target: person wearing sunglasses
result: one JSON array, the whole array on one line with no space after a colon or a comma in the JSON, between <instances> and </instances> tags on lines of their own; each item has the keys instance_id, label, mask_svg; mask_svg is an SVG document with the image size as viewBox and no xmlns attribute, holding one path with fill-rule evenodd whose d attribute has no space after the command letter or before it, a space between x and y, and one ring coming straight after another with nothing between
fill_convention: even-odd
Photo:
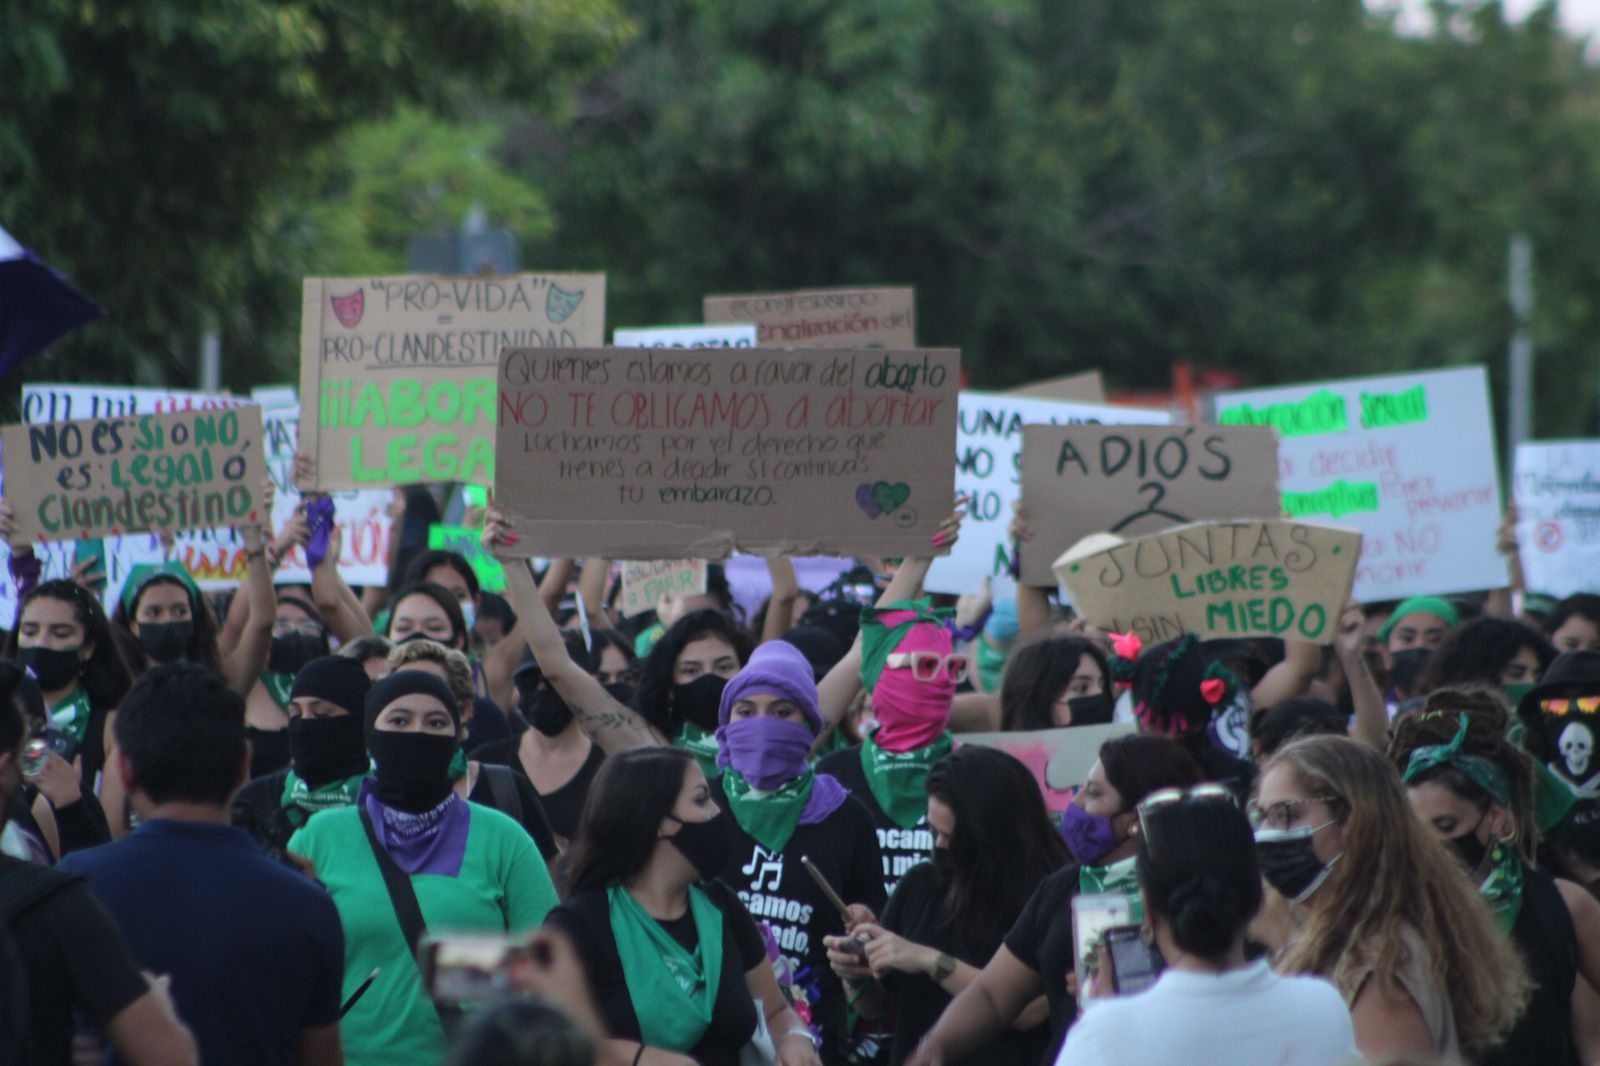
<instances>
[{"instance_id":1,"label":"person wearing sunglasses","mask_svg":"<svg viewBox=\"0 0 1600 1066\"><path fill-rule=\"evenodd\" d=\"M1535 778L1532 760L1506 740L1506 709L1494 691L1443 688L1430 694L1424 707L1398 719L1389 755L1403 776L1411 804L1460 860L1529 968L1534 984L1533 998L1502 1046L1480 1060L1485 1064L1546 1063L1556 1066L1575 1062L1586 1036L1574 1003L1596 1007L1591 988L1600 983L1600 904L1580 885L1556 879L1532 864L1537 834L1534 811Z\"/></svg>"},{"instance_id":2,"label":"person wearing sunglasses","mask_svg":"<svg viewBox=\"0 0 1600 1066\"><path fill-rule=\"evenodd\" d=\"M1434 833L1412 809L1398 773L1382 754L1349 738L1318 736L1293 741L1264 765L1253 815L1259 864L1265 880L1290 906L1294 917L1288 937L1275 945L1279 973L1317 975L1332 981L1350 1006L1359 1051L1370 1059L1402 1054L1439 1055L1475 1054L1501 1043L1529 997L1527 971L1483 900Z\"/></svg>"},{"instance_id":3,"label":"person wearing sunglasses","mask_svg":"<svg viewBox=\"0 0 1600 1066\"><path fill-rule=\"evenodd\" d=\"M995 749L967 745L940 761L928 774L925 797L928 821L937 836L933 862L916 866L899 882L879 921L854 923L846 936L827 937L829 963L850 989L857 1010L868 1019L892 1013L895 1020L890 1065L905 1063L954 996L975 981L1040 883L1066 865L1066 851L1052 826L1035 779L1017 759ZM984 1056L995 1063L1039 1063L1051 1041L1043 1010L1036 1008L1007 1030L999 1030L983 1049Z\"/></svg>"},{"instance_id":4,"label":"person wearing sunglasses","mask_svg":"<svg viewBox=\"0 0 1600 1066\"><path fill-rule=\"evenodd\" d=\"M1349 1011L1336 989L1324 979L1276 975L1265 958L1250 959L1246 949L1246 930L1262 903L1263 892L1250 825L1227 789L1212 784L1191 790L1169 789L1151 795L1138 805L1137 869L1146 915L1143 930L1160 952L1166 968L1151 989L1104 1003L1085 1014L1069 1032L1056 1066L1169 1066L1322 1066L1355 1055L1355 1040Z\"/></svg>"},{"instance_id":5,"label":"person wearing sunglasses","mask_svg":"<svg viewBox=\"0 0 1600 1066\"><path fill-rule=\"evenodd\" d=\"M1041 995L1048 1010L1051 1034L1044 1061L1052 1061L1077 1013L1072 899L1080 894L1116 893L1129 896L1134 920L1143 919L1142 896L1135 869L1138 803L1163 789L1194 787L1201 779L1200 769L1186 749L1168 738L1133 733L1106 741L1063 818L1065 842L1073 861L1042 881L976 979L957 995L909 1061L914 1066L929 1066L962 1061L1037 1009Z\"/></svg>"},{"instance_id":6,"label":"person wearing sunglasses","mask_svg":"<svg viewBox=\"0 0 1600 1066\"><path fill-rule=\"evenodd\" d=\"M1539 681L1517 704L1517 718L1523 730L1522 745L1579 798L1600 798L1600 758L1596 757L1596 744L1600 737L1600 652L1580 650L1557 655Z\"/></svg>"}]
</instances>

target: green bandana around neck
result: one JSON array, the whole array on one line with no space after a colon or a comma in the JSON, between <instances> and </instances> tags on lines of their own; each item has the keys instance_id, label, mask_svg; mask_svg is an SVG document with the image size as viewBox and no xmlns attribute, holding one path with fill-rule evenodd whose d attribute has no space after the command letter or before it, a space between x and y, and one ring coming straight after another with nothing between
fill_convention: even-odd
<instances>
[{"instance_id":1,"label":"green bandana around neck","mask_svg":"<svg viewBox=\"0 0 1600 1066\"><path fill-rule=\"evenodd\" d=\"M935 610L930 597L921 599L897 601L882 607L862 608L860 625L861 659L859 674L863 687L869 692L875 689L878 679L886 667L887 659L914 626L925 623L943 625L955 613L950 610ZM911 611L912 616L892 627L879 620L883 615Z\"/></svg>"},{"instance_id":2,"label":"green bandana around neck","mask_svg":"<svg viewBox=\"0 0 1600 1066\"><path fill-rule=\"evenodd\" d=\"M774 852L781 851L793 836L804 808L811 795L814 784L814 773L809 769L773 792L759 793L735 770L729 768L724 771L722 780L730 811L741 828L765 848Z\"/></svg>"},{"instance_id":3,"label":"green bandana around neck","mask_svg":"<svg viewBox=\"0 0 1600 1066\"><path fill-rule=\"evenodd\" d=\"M1490 865L1484 878L1478 887L1480 893L1489 905L1503 931L1509 933L1518 916L1523 895L1524 875L1521 860L1513 849L1497 840L1490 851Z\"/></svg>"},{"instance_id":4,"label":"green bandana around neck","mask_svg":"<svg viewBox=\"0 0 1600 1066\"><path fill-rule=\"evenodd\" d=\"M994 648L985 637L980 636L974 643L978 671L985 692L998 692L1009 655L1009 649Z\"/></svg>"},{"instance_id":5,"label":"green bandana around neck","mask_svg":"<svg viewBox=\"0 0 1600 1066\"><path fill-rule=\"evenodd\" d=\"M860 745L862 766L871 794L891 821L905 829L914 827L925 818L927 810L926 780L930 769L953 750L953 737L948 731L927 747L902 753L888 752L878 746L873 736L868 736Z\"/></svg>"},{"instance_id":6,"label":"green bandana around neck","mask_svg":"<svg viewBox=\"0 0 1600 1066\"><path fill-rule=\"evenodd\" d=\"M709 781L724 773L716 764L718 744L714 734L709 734L688 723L684 723L681 732L673 745L690 752Z\"/></svg>"},{"instance_id":7,"label":"green bandana around neck","mask_svg":"<svg viewBox=\"0 0 1600 1066\"><path fill-rule=\"evenodd\" d=\"M284 710L288 708L295 675L290 673L267 671L261 675L261 680L276 704Z\"/></svg>"},{"instance_id":8,"label":"green bandana around neck","mask_svg":"<svg viewBox=\"0 0 1600 1066\"><path fill-rule=\"evenodd\" d=\"M92 711L88 694L80 683L68 697L59 702L49 713L49 721L52 728L68 734L81 746L84 741Z\"/></svg>"},{"instance_id":9,"label":"green bandana around neck","mask_svg":"<svg viewBox=\"0 0 1600 1066\"><path fill-rule=\"evenodd\" d=\"M448 769L448 774L452 781L458 780L468 772L468 758L466 752L458 747L453 756Z\"/></svg>"},{"instance_id":10,"label":"green bandana around neck","mask_svg":"<svg viewBox=\"0 0 1600 1066\"><path fill-rule=\"evenodd\" d=\"M1469 730L1470 717L1465 711L1459 714L1459 728L1451 741L1446 744L1417 747L1410 755L1403 776L1404 783L1410 784L1430 771L1440 767L1447 767L1457 770L1477 785L1499 805L1509 807L1511 799L1510 781L1499 765L1487 758L1461 752Z\"/></svg>"},{"instance_id":11,"label":"green bandana around neck","mask_svg":"<svg viewBox=\"0 0 1600 1066\"><path fill-rule=\"evenodd\" d=\"M301 826L315 813L322 810L347 807L355 804L362 783L367 777L366 773L331 782L315 789L308 785L291 769L287 775L280 805L290 822L297 828Z\"/></svg>"},{"instance_id":12,"label":"green bandana around neck","mask_svg":"<svg viewBox=\"0 0 1600 1066\"><path fill-rule=\"evenodd\" d=\"M723 915L698 886L690 885L687 899L699 942L691 954L634 900L620 883L607 888L610 920L631 1002L638 1021L643 1044L685 1054L698 1043L710 1023L720 981L723 949Z\"/></svg>"},{"instance_id":13,"label":"green bandana around neck","mask_svg":"<svg viewBox=\"0 0 1600 1066\"><path fill-rule=\"evenodd\" d=\"M1131 902L1130 920L1135 923L1142 923L1144 916L1141 892L1136 870L1136 857L1132 856L1105 866L1080 866L1079 889L1081 894L1118 894L1127 896Z\"/></svg>"}]
</instances>

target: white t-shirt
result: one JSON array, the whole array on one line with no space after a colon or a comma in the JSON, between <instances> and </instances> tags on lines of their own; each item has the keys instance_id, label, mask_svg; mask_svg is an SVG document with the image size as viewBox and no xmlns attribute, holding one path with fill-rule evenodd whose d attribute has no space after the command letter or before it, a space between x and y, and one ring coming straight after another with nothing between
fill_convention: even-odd
<instances>
[{"instance_id":1,"label":"white t-shirt","mask_svg":"<svg viewBox=\"0 0 1600 1066\"><path fill-rule=\"evenodd\" d=\"M1070 1030L1056 1066L1311 1066L1326 1066L1357 1055L1352 1021L1344 1001L1333 985L1319 978L1278 976L1264 960L1221 975L1167 970L1147 992L1105 1002L1078 1020Z\"/></svg>"}]
</instances>

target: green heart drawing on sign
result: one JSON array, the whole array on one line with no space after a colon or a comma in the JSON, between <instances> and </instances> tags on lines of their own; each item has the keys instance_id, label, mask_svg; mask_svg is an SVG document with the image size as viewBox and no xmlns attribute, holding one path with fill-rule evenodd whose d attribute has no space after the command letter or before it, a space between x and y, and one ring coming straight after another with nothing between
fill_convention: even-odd
<instances>
[{"instance_id":1,"label":"green heart drawing on sign","mask_svg":"<svg viewBox=\"0 0 1600 1066\"><path fill-rule=\"evenodd\" d=\"M874 484L872 492L874 501L884 515L891 514L907 502L911 494L911 487L905 483L891 483L879 481Z\"/></svg>"}]
</instances>

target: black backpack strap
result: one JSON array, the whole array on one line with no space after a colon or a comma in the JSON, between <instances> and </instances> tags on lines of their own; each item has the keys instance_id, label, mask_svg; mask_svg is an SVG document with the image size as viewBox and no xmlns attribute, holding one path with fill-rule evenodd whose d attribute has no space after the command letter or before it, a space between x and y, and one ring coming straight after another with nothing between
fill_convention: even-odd
<instances>
[{"instance_id":1,"label":"black backpack strap","mask_svg":"<svg viewBox=\"0 0 1600 1066\"><path fill-rule=\"evenodd\" d=\"M513 772L509 767L495 764L480 763L480 772L488 782L495 807L521 824L523 812L522 804Z\"/></svg>"},{"instance_id":2,"label":"black backpack strap","mask_svg":"<svg viewBox=\"0 0 1600 1066\"><path fill-rule=\"evenodd\" d=\"M364 804L358 803L359 816L384 882L397 918L413 958L416 959L419 942L427 932L425 922L409 876L400 870L378 839L370 816Z\"/></svg>"}]
</instances>

